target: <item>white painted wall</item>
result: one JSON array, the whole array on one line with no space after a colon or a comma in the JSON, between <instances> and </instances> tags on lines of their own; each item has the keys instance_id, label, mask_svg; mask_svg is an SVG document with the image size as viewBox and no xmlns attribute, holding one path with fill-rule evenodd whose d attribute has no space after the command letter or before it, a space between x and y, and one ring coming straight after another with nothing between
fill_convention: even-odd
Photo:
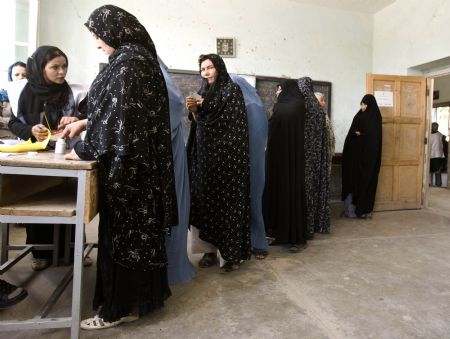
<instances>
[{"instance_id":1,"label":"white painted wall","mask_svg":"<svg viewBox=\"0 0 450 339\"><path fill-rule=\"evenodd\" d=\"M407 75L408 68L427 63L450 56L450 0L398 0L397 1L374 15L373 62L373 73Z\"/></svg>"},{"instance_id":2,"label":"white painted wall","mask_svg":"<svg viewBox=\"0 0 450 339\"><path fill-rule=\"evenodd\" d=\"M231 0L227 1L205 0L135 0L131 1L107 1L133 13L146 27L155 43L158 53L169 67L176 69L197 70L197 57L202 53L215 52L215 37L235 37L237 42L237 58L225 60L229 71L235 73L295 78L307 75L316 80L330 81L332 85L332 116L337 138L337 152L342 151L343 142L352 119L359 107L360 98L365 94L365 74L372 70L373 15L321 7L284 0L275 1L267 0ZM98 62L106 60L95 48L89 33L83 25L90 12L106 2L97 0L40 0L40 15L39 44L53 44L65 51L69 57L69 81L89 84L97 73Z\"/></svg>"}]
</instances>

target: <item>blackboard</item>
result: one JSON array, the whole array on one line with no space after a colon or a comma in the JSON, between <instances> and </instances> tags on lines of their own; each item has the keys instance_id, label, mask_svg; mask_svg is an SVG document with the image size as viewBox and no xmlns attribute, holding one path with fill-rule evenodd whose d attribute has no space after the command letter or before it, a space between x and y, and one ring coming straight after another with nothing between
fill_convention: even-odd
<instances>
[{"instance_id":1,"label":"blackboard","mask_svg":"<svg viewBox=\"0 0 450 339\"><path fill-rule=\"evenodd\" d=\"M256 89L262 101L268 116L272 115L272 110L276 100L276 86L288 78L283 78L260 76L256 76ZM179 70L173 69L169 71L173 80L185 97L188 96L191 91L198 91L201 84L201 78L199 72L193 71ZM323 81L313 81L314 91L324 93L327 105L325 108L327 114L331 117L331 83Z\"/></svg>"},{"instance_id":2,"label":"blackboard","mask_svg":"<svg viewBox=\"0 0 450 339\"><path fill-rule=\"evenodd\" d=\"M284 78L261 76L255 76L256 80L256 90L262 101L268 117L271 116L273 107L276 101L276 88L278 84L288 79L289 78ZM175 69L170 69L169 72L173 81L182 93L185 98L192 91L197 92L200 88L202 80L198 71L183 70ZM320 92L324 94L327 104L324 111L331 117L331 82L313 80L314 92ZM183 115L183 125L185 142L187 139L190 128L190 122L188 118L188 112L186 108ZM99 66L100 70L107 64L101 63Z\"/></svg>"}]
</instances>

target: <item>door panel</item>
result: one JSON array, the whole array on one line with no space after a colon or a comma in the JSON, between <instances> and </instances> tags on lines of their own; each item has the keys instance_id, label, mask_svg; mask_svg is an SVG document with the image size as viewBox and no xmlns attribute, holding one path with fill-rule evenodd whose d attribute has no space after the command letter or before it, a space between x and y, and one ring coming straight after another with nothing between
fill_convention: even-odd
<instances>
[{"instance_id":1,"label":"door panel","mask_svg":"<svg viewBox=\"0 0 450 339\"><path fill-rule=\"evenodd\" d=\"M386 162L387 161L392 162L394 158L394 148L390 146L394 144L395 144L395 139L394 124L384 123L384 120L383 123L383 129L382 134L383 132L382 141L382 162Z\"/></svg>"},{"instance_id":2,"label":"door panel","mask_svg":"<svg viewBox=\"0 0 450 339\"><path fill-rule=\"evenodd\" d=\"M401 162L412 161L416 164L419 160L418 148L422 147L423 139L420 139L421 133L417 128L416 124L404 124L400 126L400 138L399 140L400 144L399 146L400 150L398 160Z\"/></svg>"},{"instance_id":3,"label":"door panel","mask_svg":"<svg viewBox=\"0 0 450 339\"><path fill-rule=\"evenodd\" d=\"M379 178L377 189L376 198L380 201L388 201L388 202L393 200L393 188L392 190L393 184L393 168L391 167L385 166L380 169Z\"/></svg>"},{"instance_id":4,"label":"door panel","mask_svg":"<svg viewBox=\"0 0 450 339\"><path fill-rule=\"evenodd\" d=\"M383 120L383 132L382 159L374 211L409 209L420 208L421 203L424 139L426 109L425 111L426 89L426 83L425 78L420 77L398 76L367 74L366 81L367 92L373 94L377 97L375 90L393 98L391 102L387 101L380 108Z\"/></svg>"}]
</instances>

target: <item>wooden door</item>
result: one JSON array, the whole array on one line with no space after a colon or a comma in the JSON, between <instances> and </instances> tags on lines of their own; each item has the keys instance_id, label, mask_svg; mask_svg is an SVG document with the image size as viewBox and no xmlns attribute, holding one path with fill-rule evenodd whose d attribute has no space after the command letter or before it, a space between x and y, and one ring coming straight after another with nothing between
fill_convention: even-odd
<instances>
[{"instance_id":1,"label":"wooden door","mask_svg":"<svg viewBox=\"0 0 450 339\"><path fill-rule=\"evenodd\" d=\"M377 99L383 119L383 130L382 159L374 210L376 211L410 209L417 209L421 207L422 193L422 183L424 148L424 137L426 118L426 79L421 77L366 74L366 88L368 93L374 94Z\"/></svg>"}]
</instances>

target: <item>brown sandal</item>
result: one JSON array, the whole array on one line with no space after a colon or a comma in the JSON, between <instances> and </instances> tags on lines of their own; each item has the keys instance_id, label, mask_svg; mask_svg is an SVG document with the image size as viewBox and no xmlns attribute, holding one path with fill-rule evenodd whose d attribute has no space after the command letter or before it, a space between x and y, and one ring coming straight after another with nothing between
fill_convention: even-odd
<instances>
[{"instance_id":1,"label":"brown sandal","mask_svg":"<svg viewBox=\"0 0 450 339\"><path fill-rule=\"evenodd\" d=\"M251 252L255 257L256 260L263 260L268 256L269 252L266 250L254 248L252 248Z\"/></svg>"}]
</instances>

